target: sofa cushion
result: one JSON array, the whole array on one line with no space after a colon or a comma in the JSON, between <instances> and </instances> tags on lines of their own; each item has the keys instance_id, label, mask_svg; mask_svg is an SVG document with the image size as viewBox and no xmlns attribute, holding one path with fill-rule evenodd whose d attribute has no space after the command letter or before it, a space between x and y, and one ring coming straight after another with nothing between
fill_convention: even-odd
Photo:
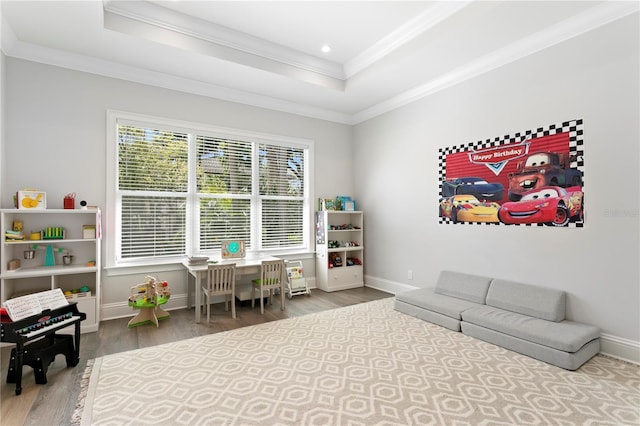
<instances>
[{"instance_id":1,"label":"sofa cushion","mask_svg":"<svg viewBox=\"0 0 640 426\"><path fill-rule=\"evenodd\" d=\"M489 288L486 299L486 304L492 306L519 313L551 321L562 321L565 317L566 296L564 291L540 287L532 285L513 282L508 280L494 279Z\"/></svg>"},{"instance_id":2,"label":"sofa cushion","mask_svg":"<svg viewBox=\"0 0 640 426\"><path fill-rule=\"evenodd\" d=\"M560 322L550 321L485 305L479 305L462 312L463 322L467 322L515 337L566 352L576 352L586 344L595 339L599 338L600 333L597 327L565 320Z\"/></svg>"},{"instance_id":3,"label":"sofa cushion","mask_svg":"<svg viewBox=\"0 0 640 426\"><path fill-rule=\"evenodd\" d=\"M491 278L451 271L443 270L440 274L435 287L435 293L469 301L475 303L484 304L488 289L491 282Z\"/></svg>"},{"instance_id":4,"label":"sofa cushion","mask_svg":"<svg viewBox=\"0 0 640 426\"><path fill-rule=\"evenodd\" d=\"M591 358L599 353L600 349L600 339L595 339L586 344L579 350L575 352L568 352L562 351L502 333L464 321L461 324L462 332L467 335L502 347L528 356L568 370L575 370L579 368Z\"/></svg>"},{"instance_id":5,"label":"sofa cushion","mask_svg":"<svg viewBox=\"0 0 640 426\"><path fill-rule=\"evenodd\" d=\"M461 321L445 315L426 309L395 299L394 302L394 309L405 314L415 317L424 321L444 327L457 332L461 332Z\"/></svg>"},{"instance_id":6,"label":"sofa cushion","mask_svg":"<svg viewBox=\"0 0 640 426\"><path fill-rule=\"evenodd\" d=\"M469 301L435 293L433 288L421 288L400 293L396 295L396 300L428 310L436 312L458 320L460 320L462 311L479 305Z\"/></svg>"}]
</instances>

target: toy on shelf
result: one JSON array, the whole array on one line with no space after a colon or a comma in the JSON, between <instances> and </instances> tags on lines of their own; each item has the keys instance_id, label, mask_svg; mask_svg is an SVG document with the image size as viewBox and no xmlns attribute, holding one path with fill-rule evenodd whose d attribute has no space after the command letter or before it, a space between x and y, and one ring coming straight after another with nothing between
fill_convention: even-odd
<instances>
[{"instance_id":1,"label":"toy on shelf","mask_svg":"<svg viewBox=\"0 0 640 426\"><path fill-rule=\"evenodd\" d=\"M91 289L87 286L82 286L81 288L77 289L68 290L64 291L64 295L68 300L77 299L88 297L90 297L92 293L91 294Z\"/></svg>"},{"instance_id":2,"label":"toy on shelf","mask_svg":"<svg viewBox=\"0 0 640 426\"><path fill-rule=\"evenodd\" d=\"M53 226L55 227L47 227L43 229L42 234L42 239L64 239L65 237L65 231L63 227L57 226Z\"/></svg>"},{"instance_id":3,"label":"toy on shelf","mask_svg":"<svg viewBox=\"0 0 640 426\"><path fill-rule=\"evenodd\" d=\"M340 255L336 253L330 253L329 258L329 268L337 267L341 267L343 266L342 259Z\"/></svg>"},{"instance_id":4,"label":"toy on shelf","mask_svg":"<svg viewBox=\"0 0 640 426\"><path fill-rule=\"evenodd\" d=\"M168 283L165 281L157 281L155 277L147 276L144 283L131 287L128 305L139 310L138 314L128 322L128 328L146 324L155 324L158 328L158 321L169 318L170 314L160 308L160 305L166 304L171 295Z\"/></svg>"},{"instance_id":5,"label":"toy on shelf","mask_svg":"<svg viewBox=\"0 0 640 426\"><path fill-rule=\"evenodd\" d=\"M45 255L44 266L55 266L55 258L54 253L60 253L68 256L69 254L68 250L61 248L55 247L49 244L34 244L30 246L31 251L34 251L38 249L45 250ZM33 254L32 256L27 258L33 258Z\"/></svg>"}]
</instances>

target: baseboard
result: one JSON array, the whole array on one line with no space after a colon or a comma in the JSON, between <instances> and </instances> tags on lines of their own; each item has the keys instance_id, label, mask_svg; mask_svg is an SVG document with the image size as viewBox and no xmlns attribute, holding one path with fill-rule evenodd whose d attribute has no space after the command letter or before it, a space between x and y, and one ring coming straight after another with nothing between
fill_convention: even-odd
<instances>
[{"instance_id":1,"label":"baseboard","mask_svg":"<svg viewBox=\"0 0 640 426\"><path fill-rule=\"evenodd\" d=\"M419 287L396 282L376 277L365 275L364 278L365 286L389 293L394 294L401 292L415 289Z\"/></svg>"},{"instance_id":2,"label":"baseboard","mask_svg":"<svg viewBox=\"0 0 640 426\"><path fill-rule=\"evenodd\" d=\"M114 319L130 317L134 316L137 312L132 307L128 306L128 301L106 304L102 304L101 309L101 321L113 320ZM172 294L168 302L164 305L162 305L162 310L169 311L179 309L183 309L187 307L187 294ZM315 278L313 277L307 279L307 283L311 291L312 290L316 289L315 282Z\"/></svg>"},{"instance_id":3,"label":"baseboard","mask_svg":"<svg viewBox=\"0 0 640 426\"><path fill-rule=\"evenodd\" d=\"M638 342L603 333L601 336L601 348L600 353L607 356L635 364L640 365L640 342ZM418 287L392 281L371 276L365 275L365 284L366 286L390 293L395 294L400 292L414 289Z\"/></svg>"},{"instance_id":4,"label":"baseboard","mask_svg":"<svg viewBox=\"0 0 640 426\"><path fill-rule=\"evenodd\" d=\"M117 303L103 304L101 311L101 321L111 320L120 318L131 317L137 314L136 310L129 306L127 301ZM186 308L187 304L187 297L186 293L181 295L172 295L168 302L164 305L161 306L163 310L167 311Z\"/></svg>"},{"instance_id":5,"label":"baseboard","mask_svg":"<svg viewBox=\"0 0 640 426\"><path fill-rule=\"evenodd\" d=\"M603 333L601 336L601 348L600 353L617 359L635 364L640 366L640 343L634 341Z\"/></svg>"}]
</instances>

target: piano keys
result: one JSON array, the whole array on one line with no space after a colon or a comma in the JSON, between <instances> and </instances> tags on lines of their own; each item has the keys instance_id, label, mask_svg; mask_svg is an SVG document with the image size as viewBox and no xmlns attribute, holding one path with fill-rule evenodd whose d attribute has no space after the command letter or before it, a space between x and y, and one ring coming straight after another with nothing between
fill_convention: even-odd
<instances>
[{"instance_id":1,"label":"piano keys","mask_svg":"<svg viewBox=\"0 0 640 426\"><path fill-rule=\"evenodd\" d=\"M86 314L78 311L77 303L72 302L57 309L45 310L38 314L13 322L0 322L0 341L16 344L10 364L6 383L10 383L15 379L16 387L15 394L20 396L22 389L22 370L25 363L32 366L36 375L36 383L46 383L46 370L56 354L64 354L67 360L67 366L72 367L78 364L79 360L80 336L80 322L86 319ZM73 337L56 333L56 332L72 325L75 326Z\"/></svg>"}]
</instances>

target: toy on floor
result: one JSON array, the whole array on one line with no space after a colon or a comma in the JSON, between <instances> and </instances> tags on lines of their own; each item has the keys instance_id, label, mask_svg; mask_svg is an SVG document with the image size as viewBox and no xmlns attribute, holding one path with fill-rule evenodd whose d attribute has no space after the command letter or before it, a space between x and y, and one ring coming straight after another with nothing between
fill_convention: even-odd
<instances>
[{"instance_id":1,"label":"toy on floor","mask_svg":"<svg viewBox=\"0 0 640 426\"><path fill-rule=\"evenodd\" d=\"M169 318L170 314L160 308L160 305L166 304L170 297L170 290L167 281L157 281L155 277L147 276L144 283L131 287L128 304L135 309L139 309L138 314L128 322L128 328L146 324L155 324L158 328L158 321Z\"/></svg>"},{"instance_id":2,"label":"toy on floor","mask_svg":"<svg viewBox=\"0 0 640 426\"><path fill-rule=\"evenodd\" d=\"M310 296L311 294L306 279L303 274L302 261L286 261L287 284L285 290L287 296L290 300L295 295L306 294Z\"/></svg>"}]
</instances>

